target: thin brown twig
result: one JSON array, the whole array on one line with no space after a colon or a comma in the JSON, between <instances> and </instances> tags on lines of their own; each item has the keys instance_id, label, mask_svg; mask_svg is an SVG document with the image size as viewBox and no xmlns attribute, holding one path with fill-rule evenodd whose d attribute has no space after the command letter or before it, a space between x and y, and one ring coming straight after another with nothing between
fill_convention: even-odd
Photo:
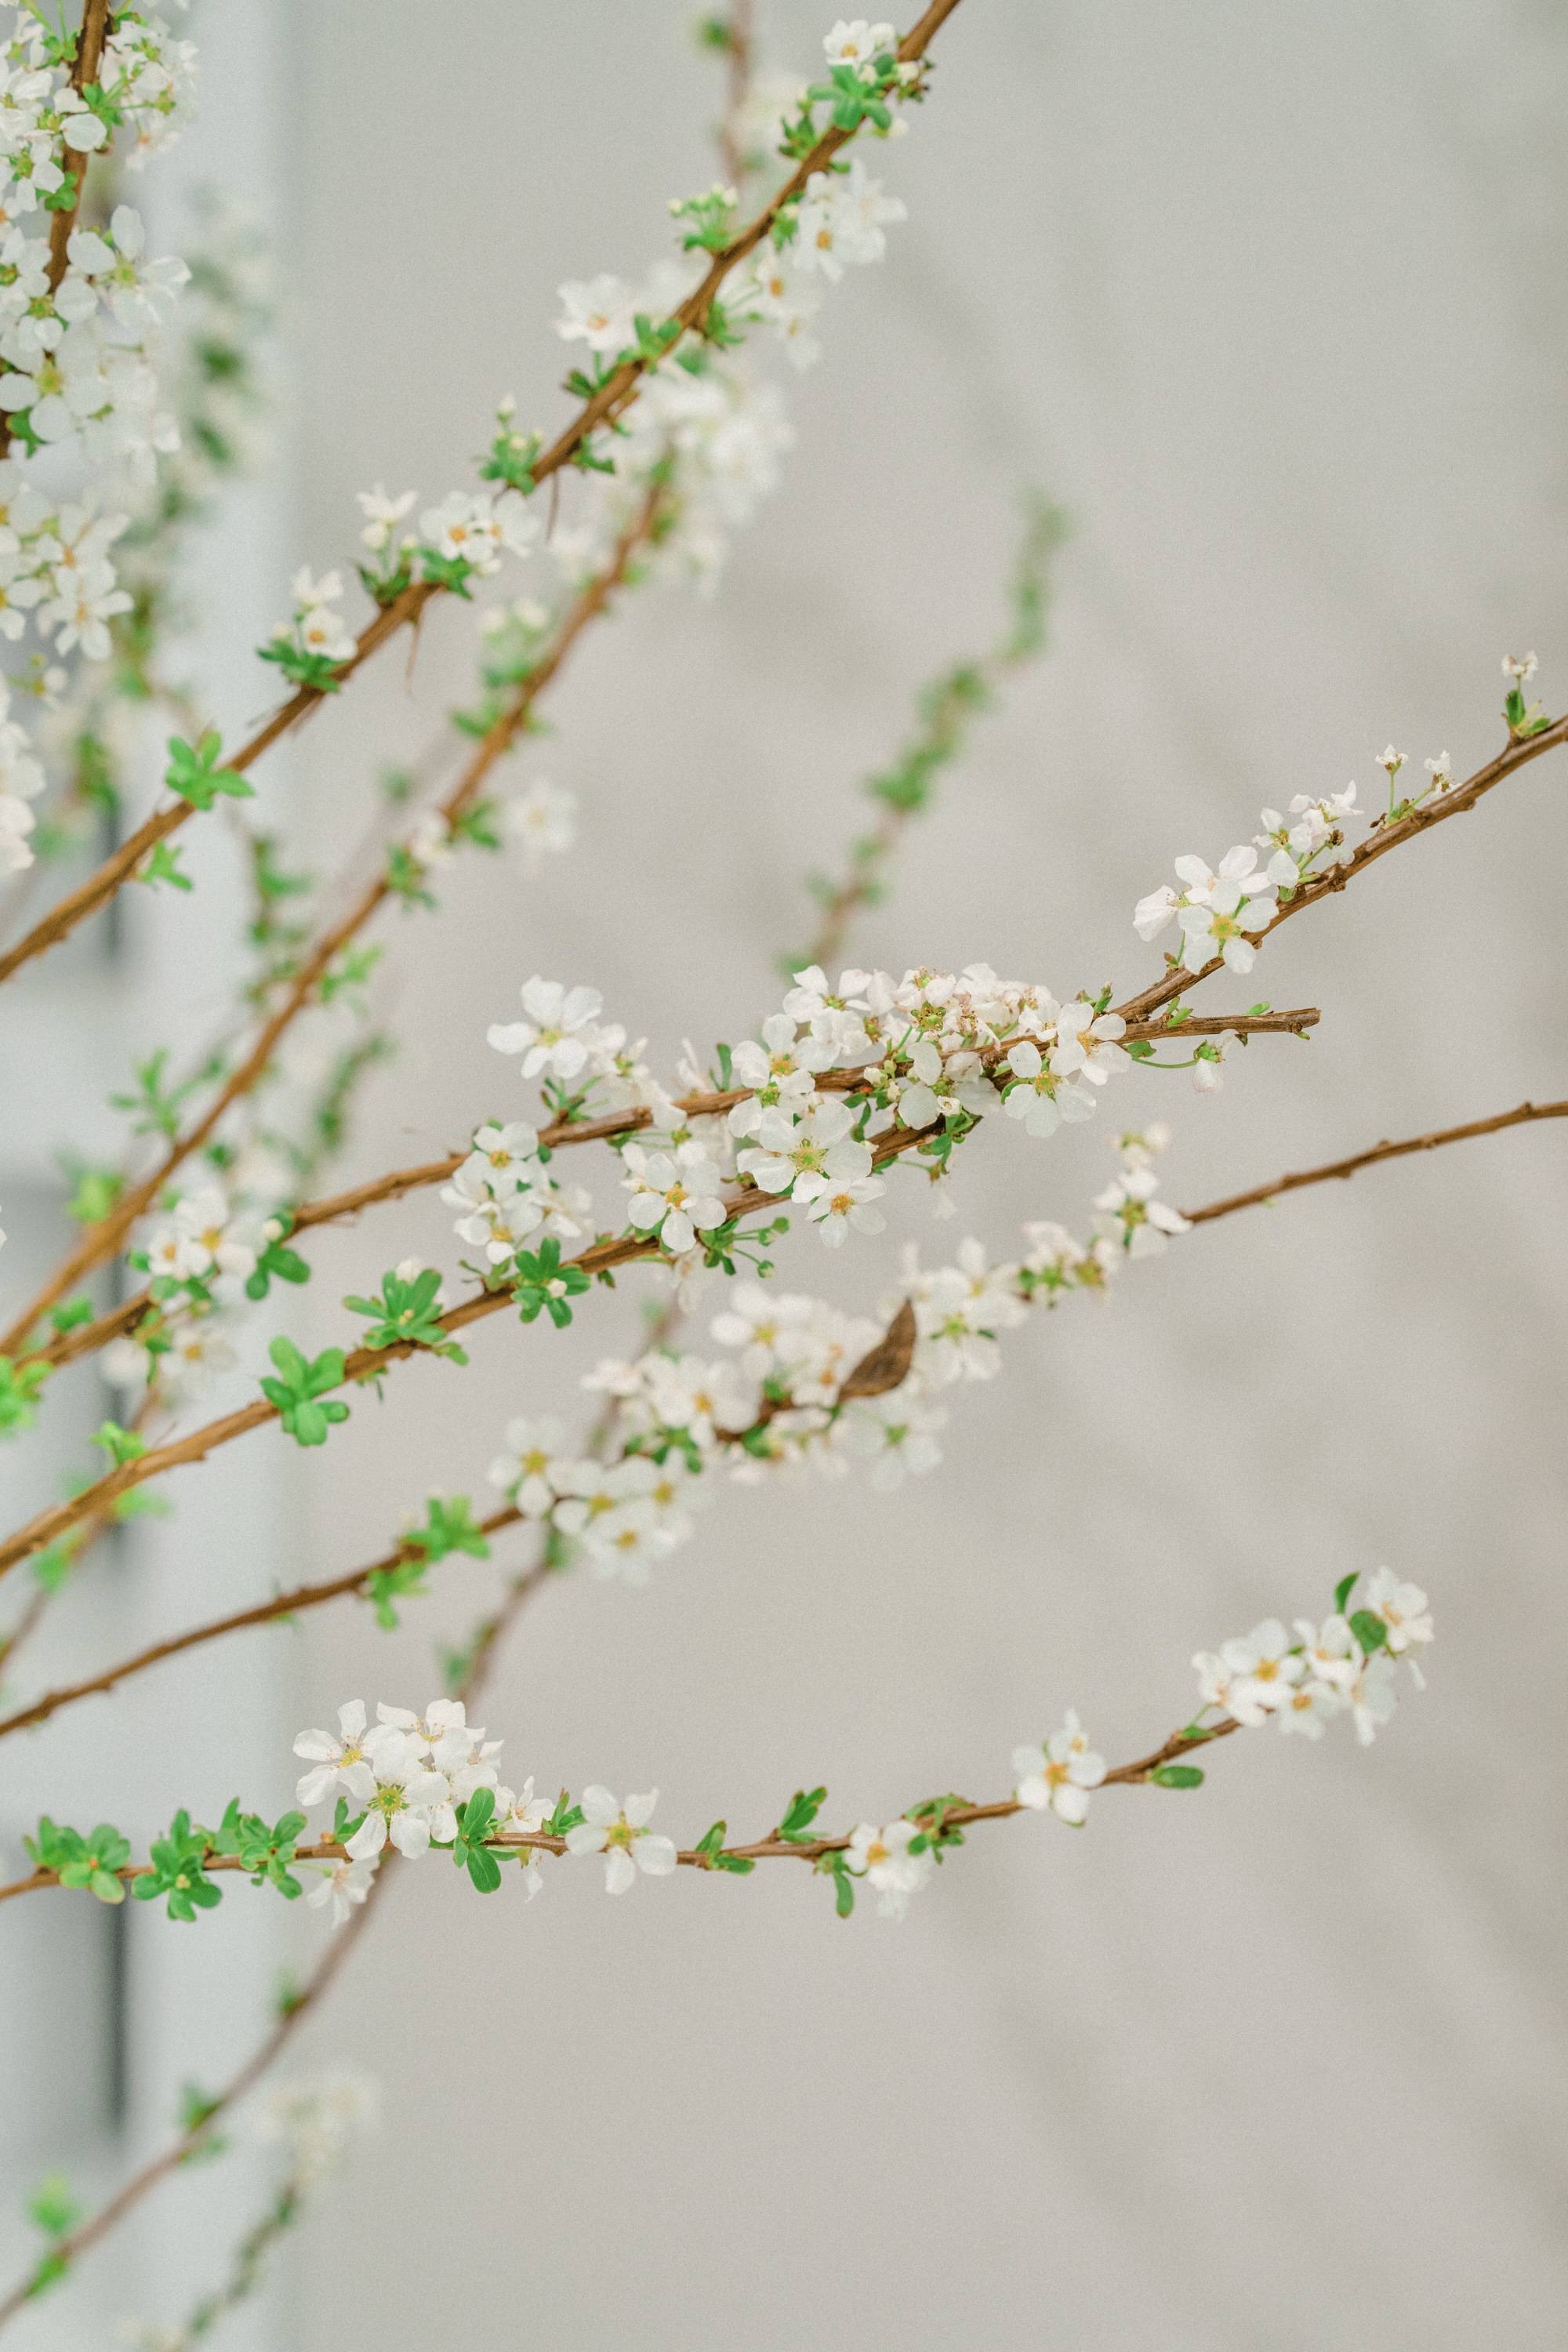
<instances>
[{"instance_id":1,"label":"thin brown twig","mask_svg":"<svg viewBox=\"0 0 1568 2352\"><path fill-rule=\"evenodd\" d=\"M1541 1120L1568 1117L1568 1099L1536 1104L1527 1101L1502 1114L1394 1141L1385 1140L1344 1158L1301 1171L1288 1173L1276 1180L1184 1213L1188 1223L1196 1225L1251 1206L1266 1203L1297 1190L1327 1181L1345 1179L1372 1165Z\"/></svg>"},{"instance_id":2,"label":"thin brown twig","mask_svg":"<svg viewBox=\"0 0 1568 2352\"><path fill-rule=\"evenodd\" d=\"M90 877L63 899L13 950L0 956L0 983L58 943L121 888L156 845L188 821L194 810L183 800L153 813ZM700 284L663 323L678 331L658 354L665 358L688 333L702 331L723 282L766 238L783 209L801 194L813 173L824 169L855 132L832 126L746 227L713 257ZM638 354L620 363L529 468L535 486L560 472L600 427L613 427L637 400L651 361ZM437 582L415 581L375 615L357 639L354 653L334 671L334 686L342 686L403 625L417 624L429 602L446 592ZM243 774L280 736L310 715L332 689L302 686L226 764ZM961 0L932 0L917 25L898 47L900 61L916 60Z\"/></svg>"}]
</instances>

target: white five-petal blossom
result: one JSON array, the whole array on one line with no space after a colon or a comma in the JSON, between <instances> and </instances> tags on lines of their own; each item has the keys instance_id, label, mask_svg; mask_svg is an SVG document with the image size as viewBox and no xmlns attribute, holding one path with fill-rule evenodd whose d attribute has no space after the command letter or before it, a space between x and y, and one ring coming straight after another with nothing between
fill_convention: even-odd
<instances>
[{"instance_id":1,"label":"white five-petal blossom","mask_svg":"<svg viewBox=\"0 0 1568 2352\"><path fill-rule=\"evenodd\" d=\"M567 1851L574 1855L605 1854L605 1881L607 1893L622 1894L633 1885L638 1871L650 1875L668 1874L677 1865L677 1850L671 1839L650 1832L647 1825L657 1802L658 1790L628 1797L624 1809L607 1789L595 1783L584 1790L579 1802L585 1819L566 1833Z\"/></svg>"}]
</instances>

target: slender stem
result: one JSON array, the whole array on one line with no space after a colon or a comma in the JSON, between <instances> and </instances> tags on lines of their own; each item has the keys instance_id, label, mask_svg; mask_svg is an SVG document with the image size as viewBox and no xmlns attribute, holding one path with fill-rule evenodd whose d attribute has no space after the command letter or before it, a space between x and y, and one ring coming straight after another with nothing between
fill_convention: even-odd
<instances>
[{"instance_id":1,"label":"slender stem","mask_svg":"<svg viewBox=\"0 0 1568 2352\"><path fill-rule=\"evenodd\" d=\"M151 815L103 865L0 959L0 983L58 943L120 889L158 844L182 826L194 813L189 803L181 801ZM835 127L827 131L747 226L712 258L700 284L663 323L679 331L658 353L666 358L687 334L702 332L723 282L767 237L783 209L802 193L814 172L823 169L856 133ZM568 465L599 428L615 425L636 401L651 362L638 354L620 363L530 467L535 486ZM333 674L339 687L405 625L417 624L429 602L445 592L436 581L416 581L376 615L358 638L354 652ZM243 773L284 733L310 716L331 689L303 686L226 764ZM898 47L900 61L916 60L961 0L932 0L917 25Z\"/></svg>"},{"instance_id":2,"label":"slender stem","mask_svg":"<svg viewBox=\"0 0 1568 2352\"><path fill-rule=\"evenodd\" d=\"M1541 1120L1568 1117L1568 1098L1537 1105L1528 1101L1500 1114L1394 1141L1386 1140L1340 1160L1301 1171L1284 1174L1272 1181L1184 1213L1189 1223L1199 1224L1251 1206L1262 1204L1298 1190L1333 1180L1344 1180L1369 1166Z\"/></svg>"}]
</instances>

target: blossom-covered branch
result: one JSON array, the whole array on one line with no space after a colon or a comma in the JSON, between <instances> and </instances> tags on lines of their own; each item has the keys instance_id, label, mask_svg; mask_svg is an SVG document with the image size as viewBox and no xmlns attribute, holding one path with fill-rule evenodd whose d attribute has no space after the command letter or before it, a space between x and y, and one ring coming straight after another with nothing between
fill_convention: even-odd
<instances>
[{"instance_id":1,"label":"blossom-covered branch","mask_svg":"<svg viewBox=\"0 0 1568 2352\"><path fill-rule=\"evenodd\" d=\"M616 431L650 371L675 357L687 336L724 338L731 331L717 315L722 285L795 211L866 121L887 121L889 100L906 100L921 95L920 67L931 41L961 0L934 0L892 53L887 74L863 83L853 108L842 98L827 129L813 140L794 171L748 224L733 231L730 204L694 199L697 227L690 240L710 253L709 263L695 289L659 322L637 321L634 347L620 348L608 372L598 372L576 415L547 446L504 426L490 460L503 488L523 499L568 464L615 466L595 455L595 436ZM224 765L223 773L241 780L268 748L338 690L404 625L416 625L432 599L463 583L468 568L460 548L450 553L437 550L416 576L395 575L373 618L351 643L340 646L341 623L325 613L339 590L316 590L303 574L303 614L320 618L323 634L316 644L306 627L295 667L300 678L294 694ZM176 767L168 779L178 796L148 817L96 872L61 900L12 950L0 955L0 984L61 940L114 895L196 809L212 802L181 793Z\"/></svg>"},{"instance_id":2,"label":"blossom-covered branch","mask_svg":"<svg viewBox=\"0 0 1568 2352\"><path fill-rule=\"evenodd\" d=\"M658 1791L620 1804L597 1784L550 1800L499 1783L499 1743L468 1723L462 1700L434 1700L423 1714L383 1704L373 1727L360 1701L342 1707L338 1730L301 1733L295 1750L310 1766L295 1793L307 1811L334 1800L332 1833L306 1841L306 1812L289 1811L274 1825L232 1803L218 1832L203 1828L182 1811L145 1863L132 1863L126 1840L108 1823L84 1834L44 1820L31 1846L38 1864L30 1875L0 1886L0 1902L52 1887L80 1888L104 1901L163 1900L170 1917L187 1923L222 1899L214 1877L237 1872L297 1898L297 1865L326 1862L346 1875L360 1867L359 1893L388 1847L412 1861L444 1846L482 1894L500 1887L502 1862L516 1861L532 1895L541 1856L604 1855L608 1892L626 1892L640 1872L658 1876L680 1866L744 1874L760 1861L803 1861L836 1881L841 1914L853 1909L856 1877L886 1895L907 1897L973 1823L1044 1810L1081 1826L1091 1790L1108 1786L1197 1787L1204 1773L1178 1760L1217 1738L1269 1722L1316 1739L1334 1715L1349 1713L1364 1745L1394 1711L1394 1661L1405 1656L1420 1683L1414 1652L1434 1638L1426 1593L1383 1568L1371 1578L1364 1605L1350 1608L1358 1574L1342 1579L1327 1619L1297 1621L1294 1639L1276 1619L1194 1658L1202 1702L1194 1717L1152 1751L1110 1769L1093 1752L1075 1714L1040 1747L1015 1750L1018 1781L1008 1798L979 1802L951 1795L913 1803L895 1824L822 1834L816 1826L826 1790L797 1792L773 1829L753 1842L730 1843L722 1819L686 1849L647 1828Z\"/></svg>"}]
</instances>

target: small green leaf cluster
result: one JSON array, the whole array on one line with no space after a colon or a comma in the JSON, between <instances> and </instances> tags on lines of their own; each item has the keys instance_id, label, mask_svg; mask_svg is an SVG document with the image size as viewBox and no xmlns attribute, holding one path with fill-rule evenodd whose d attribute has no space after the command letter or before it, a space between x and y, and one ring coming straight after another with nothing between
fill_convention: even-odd
<instances>
[{"instance_id":1,"label":"small green leaf cluster","mask_svg":"<svg viewBox=\"0 0 1568 2352\"><path fill-rule=\"evenodd\" d=\"M197 811L209 812L218 795L235 798L253 797L253 788L237 771L221 765L222 739L216 730L208 730L194 747L179 737L168 738L169 764L164 780L169 790Z\"/></svg>"},{"instance_id":2,"label":"small green leaf cluster","mask_svg":"<svg viewBox=\"0 0 1568 2352\"><path fill-rule=\"evenodd\" d=\"M479 1559L489 1558L489 1546L472 1517L470 1502L467 1496L444 1497L434 1495L427 1498L426 1524L404 1536L405 1557L390 1568L372 1570L366 1588L382 1628L392 1631L398 1623L395 1601L425 1593L424 1575L429 1567L457 1551Z\"/></svg>"},{"instance_id":3,"label":"small green leaf cluster","mask_svg":"<svg viewBox=\"0 0 1568 2352\"><path fill-rule=\"evenodd\" d=\"M289 1339L280 1336L273 1340L268 1351L279 1377L264 1377L260 1384L264 1394L278 1410L283 1429L303 1447L324 1444L329 1427L349 1418L349 1407L326 1394L343 1381L345 1359L342 1349L329 1348L311 1361Z\"/></svg>"},{"instance_id":4,"label":"small green leaf cluster","mask_svg":"<svg viewBox=\"0 0 1568 2352\"><path fill-rule=\"evenodd\" d=\"M723 1850L727 1829L727 1822L721 1819L713 1823L698 1842L694 1850L705 1858L701 1866L735 1874L748 1874L755 1869L755 1862L750 1858L727 1853Z\"/></svg>"},{"instance_id":5,"label":"small green leaf cluster","mask_svg":"<svg viewBox=\"0 0 1568 2352\"><path fill-rule=\"evenodd\" d=\"M373 1318L364 1335L364 1345L378 1350L403 1345L416 1346L465 1366L468 1360L466 1351L447 1338L440 1320L440 1271L427 1267L406 1278L394 1270L384 1274L382 1293L368 1298L352 1295L342 1301L351 1311Z\"/></svg>"},{"instance_id":6,"label":"small green leaf cluster","mask_svg":"<svg viewBox=\"0 0 1568 2352\"><path fill-rule=\"evenodd\" d=\"M87 1835L68 1825L57 1824L47 1815L40 1819L36 1835L23 1841L37 1867L56 1873L62 1886L86 1890L106 1904L119 1904L124 1900L124 1885L116 1874L130 1861L130 1843L113 1824L100 1823Z\"/></svg>"},{"instance_id":7,"label":"small green leaf cluster","mask_svg":"<svg viewBox=\"0 0 1568 2352\"><path fill-rule=\"evenodd\" d=\"M275 664L295 687L324 696L340 690L343 679L339 675L339 664L326 655L304 650L285 635L272 639L257 649L258 658Z\"/></svg>"},{"instance_id":8,"label":"small green leaf cluster","mask_svg":"<svg viewBox=\"0 0 1568 2352\"><path fill-rule=\"evenodd\" d=\"M65 2274L70 2259L64 2243L82 2216L82 2209L71 2192L66 2177L57 2173L45 2177L27 2202L27 2219L51 2242L28 2279L26 2291L29 2300L43 2294Z\"/></svg>"},{"instance_id":9,"label":"small green leaf cluster","mask_svg":"<svg viewBox=\"0 0 1568 2352\"><path fill-rule=\"evenodd\" d=\"M271 1826L259 1815L241 1811L237 1798L230 1801L214 1843L217 1853L237 1859L256 1885L269 1885L289 1900L297 1898L303 1889L290 1869L299 1841L306 1827L306 1815L291 1810Z\"/></svg>"},{"instance_id":10,"label":"small green leaf cluster","mask_svg":"<svg viewBox=\"0 0 1568 2352\"><path fill-rule=\"evenodd\" d=\"M154 1133L173 1140L180 1131L184 1104L224 1073L221 1056L212 1056L186 1080L171 1084L165 1079L170 1058L169 1048L160 1048L134 1068L135 1090L109 1096L110 1106L130 1116L134 1135ZM111 1180L84 1170L81 1178L93 1180L93 1203L102 1197L104 1186ZM107 1211L95 1205L93 1215L72 1210L86 1223L94 1222ZM118 1192L121 1180L113 1179L114 1190Z\"/></svg>"},{"instance_id":11,"label":"small green leaf cluster","mask_svg":"<svg viewBox=\"0 0 1568 2352\"><path fill-rule=\"evenodd\" d=\"M221 1900L221 1890L206 1874L206 1862L216 1844L213 1833L192 1822L187 1810L177 1811L167 1832L151 1843L149 1868L132 1882L133 1895L143 1902L165 1898L167 1917L186 1924L194 1923L197 1909L214 1909Z\"/></svg>"},{"instance_id":12,"label":"small green leaf cluster","mask_svg":"<svg viewBox=\"0 0 1568 2352\"><path fill-rule=\"evenodd\" d=\"M568 1300L590 1289L591 1278L579 1265L562 1260L560 1244L552 1235L542 1241L536 1252L519 1251L513 1262L513 1294L522 1322L531 1323L545 1311L557 1328L567 1327L574 1318Z\"/></svg>"},{"instance_id":13,"label":"small green leaf cluster","mask_svg":"<svg viewBox=\"0 0 1568 2352\"><path fill-rule=\"evenodd\" d=\"M10 1357L0 1355L0 1436L15 1434L34 1425L38 1400L50 1373L50 1365L37 1359L17 1362Z\"/></svg>"},{"instance_id":14,"label":"small green leaf cluster","mask_svg":"<svg viewBox=\"0 0 1568 2352\"><path fill-rule=\"evenodd\" d=\"M258 1302L268 1296L273 1280L300 1285L309 1282L310 1272L308 1263L296 1252L285 1244L293 1222L284 1214L268 1220L265 1246L258 1253L256 1264L245 1285L247 1297Z\"/></svg>"}]
</instances>

